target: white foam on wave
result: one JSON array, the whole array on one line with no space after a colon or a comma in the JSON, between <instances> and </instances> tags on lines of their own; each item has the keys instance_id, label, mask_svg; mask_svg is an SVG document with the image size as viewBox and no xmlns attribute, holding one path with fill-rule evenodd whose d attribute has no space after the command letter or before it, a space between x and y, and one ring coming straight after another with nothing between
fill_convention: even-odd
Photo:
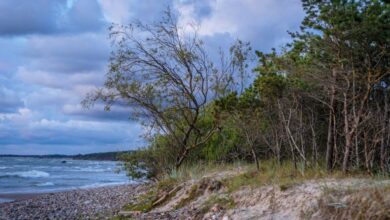
<instances>
[{"instance_id":1,"label":"white foam on wave","mask_svg":"<svg viewBox=\"0 0 390 220\"><path fill-rule=\"evenodd\" d=\"M139 183L139 182L131 180L127 181L119 182L103 183L96 183L85 185L77 188L84 189L86 189L102 187L107 186L114 186L119 185L134 184Z\"/></svg>"},{"instance_id":2,"label":"white foam on wave","mask_svg":"<svg viewBox=\"0 0 390 220\"><path fill-rule=\"evenodd\" d=\"M111 169L94 168L82 168L84 169L80 169L79 171L84 172L104 172L111 171Z\"/></svg>"},{"instance_id":3,"label":"white foam on wave","mask_svg":"<svg viewBox=\"0 0 390 220\"><path fill-rule=\"evenodd\" d=\"M36 170L32 170L30 171L16 172L12 172L6 173L6 176L13 176L25 178L36 178L49 177L50 175L49 173L41 171Z\"/></svg>"},{"instance_id":4,"label":"white foam on wave","mask_svg":"<svg viewBox=\"0 0 390 220\"><path fill-rule=\"evenodd\" d=\"M101 166L93 166L81 167L75 166L77 167L72 167L74 168L67 171L85 172L109 172L114 170L110 167L106 168L102 168Z\"/></svg>"},{"instance_id":5,"label":"white foam on wave","mask_svg":"<svg viewBox=\"0 0 390 220\"><path fill-rule=\"evenodd\" d=\"M52 182L44 182L46 183L40 183L35 185L41 187L48 186L52 186L56 185Z\"/></svg>"},{"instance_id":6,"label":"white foam on wave","mask_svg":"<svg viewBox=\"0 0 390 220\"><path fill-rule=\"evenodd\" d=\"M12 199L4 198L0 198L0 203L3 203L15 201Z\"/></svg>"}]
</instances>

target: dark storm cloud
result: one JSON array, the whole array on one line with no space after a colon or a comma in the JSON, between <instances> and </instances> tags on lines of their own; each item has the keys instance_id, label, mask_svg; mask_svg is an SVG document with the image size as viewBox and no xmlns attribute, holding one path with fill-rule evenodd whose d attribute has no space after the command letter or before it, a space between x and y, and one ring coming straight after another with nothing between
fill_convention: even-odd
<instances>
[{"instance_id":1,"label":"dark storm cloud","mask_svg":"<svg viewBox=\"0 0 390 220\"><path fill-rule=\"evenodd\" d=\"M28 68L31 70L35 70L44 71L52 73L69 73L69 74L100 69L106 65L107 63L110 50L109 46L109 42L104 34L80 34L75 36L52 36L34 37L30 38L25 50L25 56L29 59Z\"/></svg>"},{"instance_id":2,"label":"dark storm cloud","mask_svg":"<svg viewBox=\"0 0 390 220\"><path fill-rule=\"evenodd\" d=\"M138 132L140 128L139 125L126 122L100 122L92 121L72 120L68 121L50 120L44 119L31 123L27 125L22 123L13 123L11 118L1 119L0 117L0 145L53 145L94 145L97 147L101 144L119 144L124 146L133 141L139 141ZM14 117L24 117L19 115ZM14 126L8 126L12 124Z\"/></svg>"},{"instance_id":3,"label":"dark storm cloud","mask_svg":"<svg viewBox=\"0 0 390 220\"><path fill-rule=\"evenodd\" d=\"M124 106L115 105L111 107L109 111L105 111L104 108L105 109L103 104L97 104L91 108L87 109L79 105L65 105L62 110L62 112L66 115L71 116L76 118L80 118L88 120L115 121L124 121L128 120L130 115L129 116L130 111L129 111L128 107Z\"/></svg>"},{"instance_id":4,"label":"dark storm cloud","mask_svg":"<svg viewBox=\"0 0 390 220\"><path fill-rule=\"evenodd\" d=\"M0 36L13 36L35 34L42 34L65 33L95 31L101 29L105 24L100 7L95 0L81 0L77 1L57 0L2 0L0 3Z\"/></svg>"},{"instance_id":5,"label":"dark storm cloud","mask_svg":"<svg viewBox=\"0 0 390 220\"><path fill-rule=\"evenodd\" d=\"M66 4L66 0L59 1L45 0L28 1L24 0L20 1L10 0L4 0L0 2L0 35L19 35L35 33L47 33L54 32L57 28L56 19L52 19L60 16L61 11L65 9L64 8Z\"/></svg>"}]
</instances>

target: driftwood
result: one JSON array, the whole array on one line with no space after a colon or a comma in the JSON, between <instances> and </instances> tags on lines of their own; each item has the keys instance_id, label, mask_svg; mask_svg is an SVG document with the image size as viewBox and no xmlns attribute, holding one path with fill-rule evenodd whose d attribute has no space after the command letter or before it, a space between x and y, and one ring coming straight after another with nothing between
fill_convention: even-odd
<instances>
[{"instance_id":1,"label":"driftwood","mask_svg":"<svg viewBox=\"0 0 390 220\"><path fill-rule=\"evenodd\" d=\"M153 201L152 207L155 207L163 203L168 198L169 198L183 187L180 185L174 188L170 191L168 193L164 193L161 197L154 202Z\"/></svg>"}]
</instances>

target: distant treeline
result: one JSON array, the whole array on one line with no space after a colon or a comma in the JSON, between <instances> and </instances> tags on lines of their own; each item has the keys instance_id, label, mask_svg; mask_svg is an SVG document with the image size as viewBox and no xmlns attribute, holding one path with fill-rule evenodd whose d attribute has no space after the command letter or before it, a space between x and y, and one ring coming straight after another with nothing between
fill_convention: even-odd
<instances>
[{"instance_id":1,"label":"distant treeline","mask_svg":"<svg viewBox=\"0 0 390 220\"><path fill-rule=\"evenodd\" d=\"M131 152L132 151L120 151L118 152L111 152L99 153L85 154L81 154L75 155L71 157L72 159L81 160L108 160L115 161L120 160L120 155Z\"/></svg>"},{"instance_id":2,"label":"distant treeline","mask_svg":"<svg viewBox=\"0 0 390 220\"><path fill-rule=\"evenodd\" d=\"M13 154L0 155L0 159L2 157L20 157L24 158L28 157L37 158L48 158L59 159L63 158L64 159L85 160L94 160L111 161L115 161L120 160L120 155L131 152L132 151L116 151L118 152L113 152L95 153L87 154L67 155L60 154L42 155L11 155Z\"/></svg>"}]
</instances>

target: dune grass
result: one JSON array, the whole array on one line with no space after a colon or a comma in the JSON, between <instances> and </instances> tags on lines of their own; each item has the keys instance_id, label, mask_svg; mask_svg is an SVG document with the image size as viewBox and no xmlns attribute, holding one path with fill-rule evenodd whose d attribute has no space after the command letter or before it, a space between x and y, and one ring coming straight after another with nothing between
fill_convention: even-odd
<instances>
[{"instance_id":1,"label":"dune grass","mask_svg":"<svg viewBox=\"0 0 390 220\"><path fill-rule=\"evenodd\" d=\"M278 185L281 190L286 190L292 186L303 182L309 180L328 178L336 178L367 177L368 175L360 172L356 172L348 174L344 174L340 171L328 172L322 165L304 167L299 163L296 168L292 161L284 161L281 165L272 160L262 161L260 167L260 171L256 170L255 165L247 166L245 170L247 171L233 177L224 179L224 184L230 192L234 191L244 186L254 187L254 188L267 185Z\"/></svg>"},{"instance_id":2,"label":"dune grass","mask_svg":"<svg viewBox=\"0 0 390 220\"><path fill-rule=\"evenodd\" d=\"M323 219L364 219L381 220L390 219L390 185L382 185L384 186L366 187L358 189L334 190L329 190L325 192L323 197L319 201L317 217ZM306 215L310 217L310 214Z\"/></svg>"},{"instance_id":3,"label":"dune grass","mask_svg":"<svg viewBox=\"0 0 390 220\"><path fill-rule=\"evenodd\" d=\"M253 165L242 161L237 161L233 163L204 163L206 162L189 165L183 165L178 169L174 169L170 172L166 174L161 178L160 182L171 181L183 182L190 180L198 180L208 175L217 174L223 172L243 170L251 169Z\"/></svg>"},{"instance_id":4,"label":"dune grass","mask_svg":"<svg viewBox=\"0 0 390 220\"><path fill-rule=\"evenodd\" d=\"M214 163L200 163L193 165L183 165L180 169L174 170L159 180L159 185L170 185L191 180L198 180L207 176L212 176L216 174L222 175L221 178L223 185L227 187L229 191L234 191L244 186L257 187L268 185L279 185L281 190L285 190L292 186L307 180L312 180L326 178L371 178L382 179L388 177L381 175L371 176L366 173L359 171L355 171L345 174L338 170L332 172L328 172L323 164L305 166L301 163L298 163L296 167L292 161L284 161L280 164L273 160L266 160L260 162L260 170L256 170L256 165L240 161L228 164L222 163L218 164ZM225 173L230 175L223 176Z\"/></svg>"}]
</instances>

